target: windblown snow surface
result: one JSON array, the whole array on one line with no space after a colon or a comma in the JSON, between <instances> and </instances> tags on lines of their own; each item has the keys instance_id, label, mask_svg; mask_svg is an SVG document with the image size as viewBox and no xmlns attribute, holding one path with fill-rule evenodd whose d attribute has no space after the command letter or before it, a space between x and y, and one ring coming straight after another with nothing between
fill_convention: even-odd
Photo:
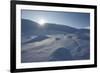
<instances>
[{"instance_id":1,"label":"windblown snow surface","mask_svg":"<svg viewBox=\"0 0 100 73\"><path fill-rule=\"evenodd\" d=\"M36 28L39 26L35 26L35 24L38 25L37 23L33 23L33 21L31 21L23 19L22 21L22 25L21 28L22 26L21 34L22 32L21 39L21 62L23 63L38 62L55 61L60 61L77 60L85 60L90 58L90 36L89 29L77 29L65 26L66 25L62 26L58 25L51 24L47 24L46 28L39 29L41 28L39 27L40 28ZM53 25L53 27L51 26Z\"/></svg>"}]
</instances>

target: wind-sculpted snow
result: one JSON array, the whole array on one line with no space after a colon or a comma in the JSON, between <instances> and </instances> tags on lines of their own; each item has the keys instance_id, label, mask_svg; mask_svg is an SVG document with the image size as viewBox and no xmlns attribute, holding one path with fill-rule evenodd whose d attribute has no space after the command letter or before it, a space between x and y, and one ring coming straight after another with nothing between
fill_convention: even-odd
<instances>
[{"instance_id":1,"label":"wind-sculpted snow","mask_svg":"<svg viewBox=\"0 0 100 73\"><path fill-rule=\"evenodd\" d=\"M49 23L50 29L49 27L44 29L43 28L41 32L38 30L40 30L39 28L35 29L34 28L31 32L31 27L29 27L30 29L30 35L27 35L27 33L23 33L26 31L24 30L22 32L24 35L21 36L22 40L21 45L21 62L25 63L28 62L39 62L54 61L75 60L82 60L89 59L90 57L90 41L89 30L84 30L79 29L81 31L78 31L78 29L75 29L70 27L67 27L63 29L62 30L63 26L62 27L58 25L58 27L56 24L52 29L52 27ZM42 31L46 29L48 31ZM36 35L36 32L40 32L38 33ZM24 29L27 29L26 26ZM81 35L80 32L83 32ZM32 23L34 26L34 27L36 26ZM55 29L56 27L57 29L57 30ZM68 29L68 33L67 30L67 28ZM65 29L66 31L64 31ZM58 28L59 27L59 30ZM43 34L40 34L41 33Z\"/></svg>"}]
</instances>

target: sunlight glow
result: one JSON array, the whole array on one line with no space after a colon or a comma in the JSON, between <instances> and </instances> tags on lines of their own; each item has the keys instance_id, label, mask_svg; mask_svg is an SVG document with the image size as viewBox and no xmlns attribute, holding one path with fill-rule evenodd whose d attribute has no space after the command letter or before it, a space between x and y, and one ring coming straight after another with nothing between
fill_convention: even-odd
<instances>
[{"instance_id":1,"label":"sunlight glow","mask_svg":"<svg viewBox=\"0 0 100 73\"><path fill-rule=\"evenodd\" d=\"M43 26L44 24L45 26L46 21L44 19L40 19L38 23Z\"/></svg>"}]
</instances>

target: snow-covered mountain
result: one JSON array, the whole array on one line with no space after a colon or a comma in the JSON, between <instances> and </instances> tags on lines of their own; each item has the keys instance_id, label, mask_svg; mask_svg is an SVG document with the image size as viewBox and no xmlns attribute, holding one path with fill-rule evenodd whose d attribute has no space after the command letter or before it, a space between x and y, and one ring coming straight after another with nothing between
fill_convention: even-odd
<instances>
[{"instance_id":1,"label":"snow-covered mountain","mask_svg":"<svg viewBox=\"0 0 100 73\"><path fill-rule=\"evenodd\" d=\"M56 24L46 23L44 27L40 27L38 23L28 20L24 19L22 19L21 26L21 34L22 32L21 38L22 44L21 49L22 47L21 52L21 61L25 63L26 62L35 62L52 61L60 61L67 60L65 61L70 60L78 60L89 59L90 57L90 33L89 29L78 29L68 26Z\"/></svg>"}]
</instances>

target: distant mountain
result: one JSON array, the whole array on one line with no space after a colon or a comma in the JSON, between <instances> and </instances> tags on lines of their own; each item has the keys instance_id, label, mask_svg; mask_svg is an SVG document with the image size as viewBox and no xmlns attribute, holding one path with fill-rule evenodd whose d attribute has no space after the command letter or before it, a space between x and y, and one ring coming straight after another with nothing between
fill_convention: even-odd
<instances>
[{"instance_id":1,"label":"distant mountain","mask_svg":"<svg viewBox=\"0 0 100 73\"><path fill-rule=\"evenodd\" d=\"M44 27L39 26L39 24L33 21L28 20L26 19L22 19L21 22L21 27L22 35L25 35L23 36L28 35L38 35L51 34L58 34L62 33L60 34L73 33L78 31L78 30L74 28L68 26L56 24L48 23L46 23Z\"/></svg>"},{"instance_id":2,"label":"distant mountain","mask_svg":"<svg viewBox=\"0 0 100 73\"><path fill-rule=\"evenodd\" d=\"M57 31L61 31L67 33L72 33L78 30L76 29L68 26L56 24L48 23L46 23L45 28L45 29Z\"/></svg>"},{"instance_id":3,"label":"distant mountain","mask_svg":"<svg viewBox=\"0 0 100 73\"><path fill-rule=\"evenodd\" d=\"M33 34L34 30L37 30L38 26L37 23L30 20L24 19L22 19L21 22L21 31L23 36L24 34L24 36Z\"/></svg>"}]
</instances>

